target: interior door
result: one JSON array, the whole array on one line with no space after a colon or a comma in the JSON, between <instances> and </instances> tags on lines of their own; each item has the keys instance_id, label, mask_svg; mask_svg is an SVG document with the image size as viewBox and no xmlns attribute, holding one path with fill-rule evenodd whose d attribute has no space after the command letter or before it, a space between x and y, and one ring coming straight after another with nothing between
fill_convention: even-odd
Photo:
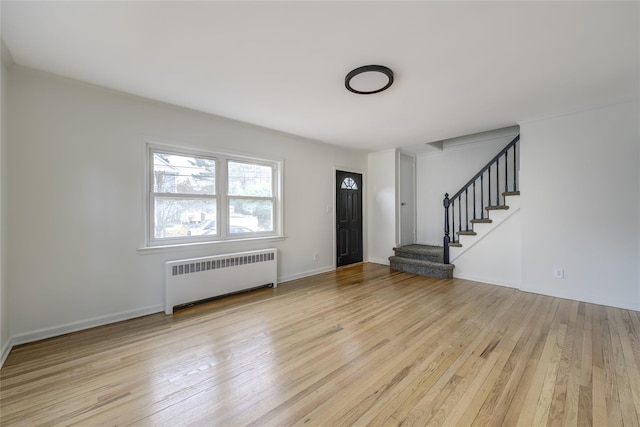
<instances>
[{"instance_id":1,"label":"interior door","mask_svg":"<svg viewBox=\"0 0 640 427\"><path fill-rule=\"evenodd\" d=\"M416 226L415 215L415 162L413 157L402 154L400 156L400 205L399 209L400 227L400 245L402 246L415 243L415 230Z\"/></svg>"},{"instance_id":2,"label":"interior door","mask_svg":"<svg viewBox=\"0 0 640 427\"><path fill-rule=\"evenodd\" d=\"M361 262L363 261L362 206L362 174L340 171L336 171L336 227L337 267L341 266Z\"/></svg>"}]
</instances>

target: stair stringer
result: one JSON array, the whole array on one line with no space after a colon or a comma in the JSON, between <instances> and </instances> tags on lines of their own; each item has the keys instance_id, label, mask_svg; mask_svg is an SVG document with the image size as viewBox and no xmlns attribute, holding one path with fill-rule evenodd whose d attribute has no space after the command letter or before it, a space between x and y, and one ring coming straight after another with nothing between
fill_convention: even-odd
<instances>
[{"instance_id":1,"label":"stair stringer","mask_svg":"<svg viewBox=\"0 0 640 427\"><path fill-rule=\"evenodd\" d=\"M477 235L458 235L459 243L463 246L459 247L450 246L450 261L451 263L489 235L505 221L520 210L520 195L505 196L505 204L510 208L503 210L492 210L488 212L489 218L493 221L490 223L479 223L473 224L473 230Z\"/></svg>"},{"instance_id":2,"label":"stair stringer","mask_svg":"<svg viewBox=\"0 0 640 427\"><path fill-rule=\"evenodd\" d=\"M509 215L505 217L472 245L468 245L467 250L457 255L455 261L454 277L486 283L517 288L521 287L522 264L521 259L521 222L520 209L514 209ZM479 237L477 236L464 236L468 237Z\"/></svg>"}]
</instances>

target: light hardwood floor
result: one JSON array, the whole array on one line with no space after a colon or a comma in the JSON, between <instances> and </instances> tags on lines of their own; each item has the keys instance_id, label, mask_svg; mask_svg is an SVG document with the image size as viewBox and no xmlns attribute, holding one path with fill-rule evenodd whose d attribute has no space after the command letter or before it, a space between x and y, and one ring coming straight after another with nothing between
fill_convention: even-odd
<instances>
[{"instance_id":1,"label":"light hardwood floor","mask_svg":"<svg viewBox=\"0 0 640 427\"><path fill-rule=\"evenodd\" d=\"M2 425L61 425L220 426L441 425L532 426L553 425L580 426L632 426L640 424L640 313L520 292L513 289L462 280L438 280L393 271L377 264L363 264L208 303L167 316L159 314L88 330L14 348L0 372L0 417Z\"/></svg>"}]
</instances>

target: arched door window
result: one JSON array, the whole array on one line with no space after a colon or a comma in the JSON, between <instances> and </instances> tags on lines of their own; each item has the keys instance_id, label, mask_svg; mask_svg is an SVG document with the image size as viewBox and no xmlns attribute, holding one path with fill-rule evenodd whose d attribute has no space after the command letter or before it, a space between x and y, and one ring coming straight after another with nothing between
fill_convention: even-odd
<instances>
[{"instance_id":1,"label":"arched door window","mask_svg":"<svg viewBox=\"0 0 640 427\"><path fill-rule=\"evenodd\" d=\"M358 186L356 181L353 178L349 177L345 177L341 184L341 189L354 190L358 190Z\"/></svg>"}]
</instances>

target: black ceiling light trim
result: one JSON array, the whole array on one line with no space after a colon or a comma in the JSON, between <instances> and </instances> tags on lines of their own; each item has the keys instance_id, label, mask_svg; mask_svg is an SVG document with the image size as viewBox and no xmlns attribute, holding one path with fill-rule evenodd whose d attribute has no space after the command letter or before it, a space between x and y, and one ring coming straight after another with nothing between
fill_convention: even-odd
<instances>
[{"instance_id":1,"label":"black ceiling light trim","mask_svg":"<svg viewBox=\"0 0 640 427\"><path fill-rule=\"evenodd\" d=\"M393 72L390 68L380 65L368 65L359 67L351 71L346 75L345 80L345 87L350 91L357 94L373 94L381 92L389 88L393 84L394 78ZM388 79L387 84L382 87L369 91L360 91L352 87L350 83L353 78L360 74L364 73L367 72L376 72L384 74Z\"/></svg>"}]
</instances>

